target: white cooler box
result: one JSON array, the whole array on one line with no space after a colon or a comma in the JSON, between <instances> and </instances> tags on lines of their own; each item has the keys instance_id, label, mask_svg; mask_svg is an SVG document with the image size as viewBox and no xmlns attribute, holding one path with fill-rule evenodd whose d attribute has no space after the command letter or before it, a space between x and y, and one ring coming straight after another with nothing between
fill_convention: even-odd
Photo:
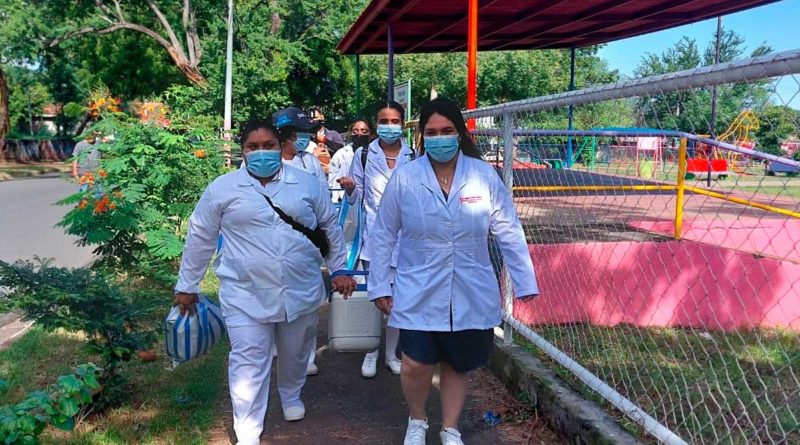
<instances>
[{"instance_id":1,"label":"white cooler box","mask_svg":"<svg viewBox=\"0 0 800 445\"><path fill-rule=\"evenodd\" d=\"M368 298L366 290L366 284L359 284L356 291L346 301L340 293L333 293L329 309L328 335L329 347L333 352L370 352L378 349L380 343L382 323L382 314ZM359 271L340 271L333 274L332 278L339 275L362 276L367 276L367 272Z\"/></svg>"}]
</instances>

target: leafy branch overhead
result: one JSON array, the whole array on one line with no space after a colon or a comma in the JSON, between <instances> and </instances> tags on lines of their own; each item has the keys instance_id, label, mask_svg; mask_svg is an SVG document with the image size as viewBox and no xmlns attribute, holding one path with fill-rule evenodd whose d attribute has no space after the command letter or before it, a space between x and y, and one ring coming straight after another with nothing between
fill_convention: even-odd
<instances>
[{"instance_id":1,"label":"leafy branch overhead","mask_svg":"<svg viewBox=\"0 0 800 445\"><path fill-rule=\"evenodd\" d=\"M107 34L122 30L134 31L149 37L165 49L175 65L188 80L197 85L206 85L206 80L199 68L203 53L198 31L196 14L190 0L183 0L179 15L180 23L184 36L183 40L179 39L174 26L166 14L178 15L173 1L168 3L163 11L155 0L146 0L146 9L136 2L123 2L123 0L95 0L91 15L80 26L64 32L49 42L49 47L55 47L70 39L89 34ZM154 25L146 24L148 18Z\"/></svg>"}]
</instances>

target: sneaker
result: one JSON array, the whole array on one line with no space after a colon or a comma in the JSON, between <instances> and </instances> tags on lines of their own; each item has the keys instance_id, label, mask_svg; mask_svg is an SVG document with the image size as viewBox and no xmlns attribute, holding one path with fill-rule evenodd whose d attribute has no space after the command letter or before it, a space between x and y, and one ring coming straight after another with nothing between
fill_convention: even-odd
<instances>
[{"instance_id":1,"label":"sneaker","mask_svg":"<svg viewBox=\"0 0 800 445\"><path fill-rule=\"evenodd\" d=\"M417 420L409 418L408 425L404 441L404 445L426 445L426 434L428 427L427 420Z\"/></svg>"},{"instance_id":2,"label":"sneaker","mask_svg":"<svg viewBox=\"0 0 800 445\"><path fill-rule=\"evenodd\" d=\"M364 360L362 364L361 373L363 377L368 378L372 378L376 376L377 372L377 357L371 354L366 354Z\"/></svg>"},{"instance_id":3,"label":"sneaker","mask_svg":"<svg viewBox=\"0 0 800 445\"><path fill-rule=\"evenodd\" d=\"M309 376L314 376L318 374L319 373L319 369L317 365L313 362L309 362L307 366L306 375Z\"/></svg>"},{"instance_id":4,"label":"sneaker","mask_svg":"<svg viewBox=\"0 0 800 445\"><path fill-rule=\"evenodd\" d=\"M285 420L289 422L297 421L302 420L305 416L305 408L302 402L298 401L298 403L294 405L287 407L283 407L283 415Z\"/></svg>"},{"instance_id":5,"label":"sneaker","mask_svg":"<svg viewBox=\"0 0 800 445\"><path fill-rule=\"evenodd\" d=\"M386 360L385 364L391 371L394 375L400 375L401 373L401 364L402 364L401 360L400 360L396 358L392 359Z\"/></svg>"},{"instance_id":6,"label":"sneaker","mask_svg":"<svg viewBox=\"0 0 800 445\"><path fill-rule=\"evenodd\" d=\"M442 445L465 445L461 439L461 435L459 431L453 428L448 428L440 431L440 438Z\"/></svg>"}]
</instances>

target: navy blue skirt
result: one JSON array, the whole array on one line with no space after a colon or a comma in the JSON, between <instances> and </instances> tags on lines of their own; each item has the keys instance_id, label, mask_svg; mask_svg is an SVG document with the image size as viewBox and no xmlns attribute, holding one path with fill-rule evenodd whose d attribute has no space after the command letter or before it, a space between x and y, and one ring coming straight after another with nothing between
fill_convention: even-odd
<instances>
[{"instance_id":1,"label":"navy blue skirt","mask_svg":"<svg viewBox=\"0 0 800 445\"><path fill-rule=\"evenodd\" d=\"M400 348L403 354L420 363L426 364L447 363L458 373L466 373L487 364L494 341L494 334L493 329L481 330L471 330L443 332L410 330L400 329Z\"/></svg>"}]
</instances>

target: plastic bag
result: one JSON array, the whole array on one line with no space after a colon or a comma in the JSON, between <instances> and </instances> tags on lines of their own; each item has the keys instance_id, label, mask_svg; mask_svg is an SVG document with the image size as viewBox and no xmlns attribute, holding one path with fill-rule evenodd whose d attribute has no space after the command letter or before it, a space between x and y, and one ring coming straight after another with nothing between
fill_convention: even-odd
<instances>
[{"instance_id":1,"label":"plastic bag","mask_svg":"<svg viewBox=\"0 0 800 445\"><path fill-rule=\"evenodd\" d=\"M166 316L165 323L165 335L166 339L165 346L166 353L177 363L186 362L207 353L220 339L225 333L225 326L220 308L205 297L201 295L197 304L195 315L181 315L179 306L173 307Z\"/></svg>"}]
</instances>

